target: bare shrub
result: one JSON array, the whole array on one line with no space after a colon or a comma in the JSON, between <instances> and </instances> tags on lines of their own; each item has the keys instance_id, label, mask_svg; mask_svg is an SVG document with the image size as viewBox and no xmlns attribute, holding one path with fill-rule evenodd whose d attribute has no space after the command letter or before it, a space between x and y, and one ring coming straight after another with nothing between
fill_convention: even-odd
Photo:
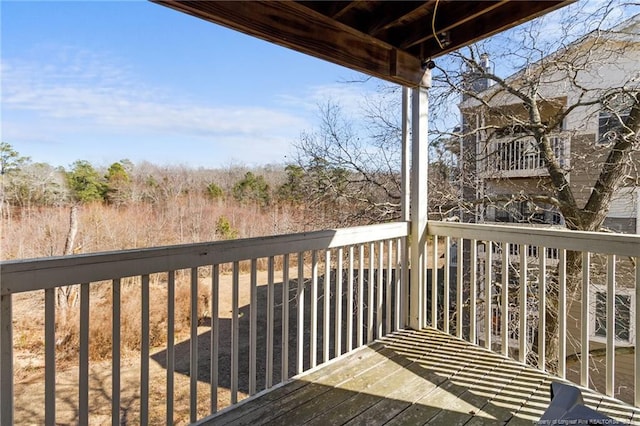
<instances>
[{"instance_id":1,"label":"bare shrub","mask_svg":"<svg viewBox=\"0 0 640 426\"><path fill-rule=\"evenodd\" d=\"M89 357L93 360L111 359L112 351L112 330L113 322L111 285L93 284L97 287L91 295L89 330ZM120 345L124 357L131 353L139 353L141 345L141 280L137 278L121 286ZM77 359L80 342L80 309L71 309L65 314L59 311L56 320L56 353L59 361L72 361ZM167 286L165 281L161 284L150 284L149 299L149 339L151 348L163 347L167 342ZM191 308L190 283L180 276L176 280L174 332L178 340L188 335L191 323ZM199 283L198 311L197 318L199 322L209 314L209 295L203 284ZM33 341L24 337L19 344L24 351L37 352L42 348L42 340ZM28 321L21 320L16 329L26 331L30 329ZM18 336L30 335L19 331Z\"/></svg>"}]
</instances>

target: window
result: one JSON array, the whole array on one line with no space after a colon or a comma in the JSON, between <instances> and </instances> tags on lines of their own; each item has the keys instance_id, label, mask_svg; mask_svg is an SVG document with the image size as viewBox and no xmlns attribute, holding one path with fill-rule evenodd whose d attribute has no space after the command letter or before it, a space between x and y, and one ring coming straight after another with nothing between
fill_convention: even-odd
<instances>
[{"instance_id":1,"label":"window","mask_svg":"<svg viewBox=\"0 0 640 426\"><path fill-rule=\"evenodd\" d=\"M628 94L617 94L604 101L598 119L598 142L602 144L610 143L616 138L623 129L622 122L626 122L631 110L631 106L635 103L634 97Z\"/></svg>"},{"instance_id":2,"label":"window","mask_svg":"<svg viewBox=\"0 0 640 426\"><path fill-rule=\"evenodd\" d=\"M562 217L560 213L551 206L542 203L538 204L528 201L513 201L501 206L495 206L494 213L494 222L513 223L555 224L553 225L562 224Z\"/></svg>"},{"instance_id":3,"label":"window","mask_svg":"<svg viewBox=\"0 0 640 426\"><path fill-rule=\"evenodd\" d=\"M559 162L562 167L569 167L569 145L569 139L565 137L557 136L550 136L550 141L554 154L556 158Z\"/></svg>"},{"instance_id":4,"label":"window","mask_svg":"<svg viewBox=\"0 0 640 426\"><path fill-rule=\"evenodd\" d=\"M615 335L616 345L631 345L635 343L635 331L633 325L633 317L635 313L634 299L631 292L626 289L618 289L615 296ZM605 286L596 286L591 292L592 296L591 305L591 336L593 340L605 342L607 335L607 327L606 304L607 294Z\"/></svg>"},{"instance_id":5,"label":"window","mask_svg":"<svg viewBox=\"0 0 640 426\"><path fill-rule=\"evenodd\" d=\"M619 115L619 117L609 112L601 111L599 115L598 134L599 135L598 142L604 144L612 142L618 135L622 128L621 120L625 120L629 115L628 111Z\"/></svg>"}]
</instances>

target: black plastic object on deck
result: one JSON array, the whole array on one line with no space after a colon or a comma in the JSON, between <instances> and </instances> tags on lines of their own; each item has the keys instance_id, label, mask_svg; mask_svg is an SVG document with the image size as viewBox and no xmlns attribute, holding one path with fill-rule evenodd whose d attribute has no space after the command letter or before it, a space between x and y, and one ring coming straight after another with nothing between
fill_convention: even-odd
<instances>
[{"instance_id":1,"label":"black plastic object on deck","mask_svg":"<svg viewBox=\"0 0 640 426\"><path fill-rule=\"evenodd\" d=\"M581 392L577 387L562 383L556 382L552 382L550 387L551 401L548 407L538 422L539 425L560 425L564 424L597 425L618 425L622 423L584 405L584 403Z\"/></svg>"}]
</instances>

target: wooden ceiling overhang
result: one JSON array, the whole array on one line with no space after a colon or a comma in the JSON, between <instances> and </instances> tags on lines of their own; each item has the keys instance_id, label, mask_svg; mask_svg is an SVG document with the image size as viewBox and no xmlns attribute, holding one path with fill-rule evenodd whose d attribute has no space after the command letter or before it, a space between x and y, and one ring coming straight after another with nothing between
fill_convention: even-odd
<instances>
[{"instance_id":1,"label":"wooden ceiling overhang","mask_svg":"<svg viewBox=\"0 0 640 426\"><path fill-rule=\"evenodd\" d=\"M237 1L151 0L157 3L230 28L352 69L379 78L410 87L423 84L425 62L556 9L573 1L561 0L526 1L521 0L477 1L443 0L411 1Z\"/></svg>"}]
</instances>

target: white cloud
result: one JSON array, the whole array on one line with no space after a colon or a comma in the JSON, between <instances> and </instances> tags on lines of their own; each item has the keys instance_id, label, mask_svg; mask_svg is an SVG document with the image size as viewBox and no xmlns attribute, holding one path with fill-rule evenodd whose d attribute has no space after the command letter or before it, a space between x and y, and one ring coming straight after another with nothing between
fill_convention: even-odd
<instances>
[{"instance_id":1,"label":"white cloud","mask_svg":"<svg viewBox=\"0 0 640 426\"><path fill-rule=\"evenodd\" d=\"M377 79L373 82L339 82L328 84L311 86L303 93L295 96L291 95L281 95L279 98L283 105L303 109L311 114L317 114L319 105L325 104L329 101L336 104L340 105L344 113L348 115L354 116L362 113L364 103L366 98L380 96L380 92L375 89L374 84L381 84Z\"/></svg>"},{"instance_id":2,"label":"white cloud","mask_svg":"<svg viewBox=\"0 0 640 426\"><path fill-rule=\"evenodd\" d=\"M233 148L243 147L249 156L259 151L263 156L248 161L271 161L282 156L264 148L265 141L281 145L290 143L301 130L310 126L303 114L296 114L284 109L277 110L259 106L244 106L212 105L194 101L186 94L176 94L161 88L151 87L115 60L77 49L65 47L46 57L48 61L2 58L2 107L4 116L3 131L5 137L18 137L28 140L36 140L46 134L50 140L62 140L72 133L94 133L97 139L106 134L141 138L166 137L173 135L176 140L193 139Z\"/></svg>"}]
</instances>

